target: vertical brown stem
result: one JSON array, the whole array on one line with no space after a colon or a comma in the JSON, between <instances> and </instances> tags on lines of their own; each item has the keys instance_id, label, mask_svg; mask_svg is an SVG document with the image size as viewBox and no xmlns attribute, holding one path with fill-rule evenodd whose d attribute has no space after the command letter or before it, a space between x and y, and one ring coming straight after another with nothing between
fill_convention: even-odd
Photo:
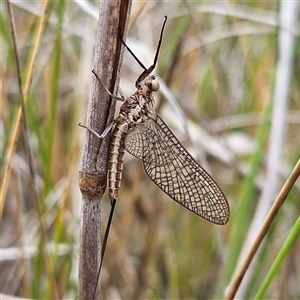
<instances>
[{"instance_id":1,"label":"vertical brown stem","mask_svg":"<svg viewBox=\"0 0 300 300\"><path fill-rule=\"evenodd\" d=\"M79 184L82 194L81 227L80 233L79 258L78 300L92 299L94 290L97 280L97 274L101 258L101 200L106 188L107 176L107 167L110 135L101 140L86 130L83 146L80 164L79 179ZM101 1L94 61L94 68L104 85L113 93L117 90L119 79L119 73L122 60L122 46L119 37L119 28L125 38L131 6L131 0L121 0L109 1ZM101 83L92 75L92 82L88 105L87 120L87 125L99 133L103 132L106 126L113 121L115 105ZM95 299L99 299L100 289L98 285Z\"/></svg>"}]
</instances>

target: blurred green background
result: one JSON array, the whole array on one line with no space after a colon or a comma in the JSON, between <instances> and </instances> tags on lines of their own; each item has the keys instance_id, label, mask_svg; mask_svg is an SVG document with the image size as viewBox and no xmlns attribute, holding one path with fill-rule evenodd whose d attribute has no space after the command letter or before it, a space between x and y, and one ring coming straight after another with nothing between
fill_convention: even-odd
<instances>
[{"instance_id":1,"label":"blurred green background","mask_svg":"<svg viewBox=\"0 0 300 300\"><path fill-rule=\"evenodd\" d=\"M208 170L224 190L231 208L231 218L226 226L218 226L207 222L178 205L159 190L144 173L141 162L126 153L123 180L106 252L101 281L102 299L222 299L239 264L249 248L267 211L300 155L300 36L299 4L294 5L295 21L288 25L293 15L285 2L269 1L226 2L174 1L133 2L127 44L146 66L152 64L164 15L169 16L156 72L161 78L161 90L156 94L157 110L178 138L204 168ZM99 3L94 1L51 1L40 47L34 62L32 79L26 107L29 130L29 142L32 148L41 208L40 218L33 199L28 161L22 131L16 137L17 148L13 154L11 175L7 171L7 160L12 147L11 142L20 105L14 57L5 2L1 2L1 165L1 218L1 293L36 299L53 298L51 279L46 273L41 222L46 226L46 245L61 299L75 299L77 289L77 255L80 220L81 195L78 186L78 173L80 152L84 130L77 126L78 122L85 123L87 103L92 75L94 50ZM294 231L296 239L289 242L283 264L274 269L274 278L263 297L270 299L300 299L300 242L296 220L299 216L300 204L300 185L298 181L281 209L266 238L239 296L244 299L253 299L288 235ZM37 1L13 2L23 83L27 80L30 70L30 60L37 43L45 3ZM142 69L125 50L120 86L125 97L135 92L134 83ZM282 38L283 27L286 35L294 34L294 45ZM105 223L111 205L108 200L103 204ZM7 190L3 185L4 179L8 179Z\"/></svg>"}]
</instances>

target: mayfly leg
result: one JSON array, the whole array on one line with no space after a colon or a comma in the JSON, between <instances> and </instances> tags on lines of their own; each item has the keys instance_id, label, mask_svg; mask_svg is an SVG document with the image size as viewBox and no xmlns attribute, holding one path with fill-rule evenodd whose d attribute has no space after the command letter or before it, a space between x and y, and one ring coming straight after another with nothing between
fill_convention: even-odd
<instances>
[{"instance_id":1,"label":"mayfly leg","mask_svg":"<svg viewBox=\"0 0 300 300\"><path fill-rule=\"evenodd\" d=\"M91 132L95 135L100 139L102 140L102 139L106 137L106 136L111 130L115 123L115 120L109 124L102 133L100 136L97 132L90 128L86 126L81 124L81 122L78 123L78 127L79 126L86 129Z\"/></svg>"},{"instance_id":2,"label":"mayfly leg","mask_svg":"<svg viewBox=\"0 0 300 300\"><path fill-rule=\"evenodd\" d=\"M110 131L115 124L115 120L109 124L102 133L100 136L96 131L86 126L81 124L81 122L78 123L78 126L82 127L93 133L95 135L101 140L106 137L106 136ZM92 72L100 83L101 83L104 88L108 94L109 95L115 100L124 102L124 97L122 97L114 96L107 88L104 84L99 76L95 70L93 68Z\"/></svg>"},{"instance_id":3,"label":"mayfly leg","mask_svg":"<svg viewBox=\"0 0 300 300\"><path fill-rule=\"evenodd\" d=\"M122 97L114 96L107 88L102 81L99 76L93 68L92 72L100 83L101 83L104 88L108 94L109 95L115 100L124 102L124 97Z\"/></svg>"}]
</instances>

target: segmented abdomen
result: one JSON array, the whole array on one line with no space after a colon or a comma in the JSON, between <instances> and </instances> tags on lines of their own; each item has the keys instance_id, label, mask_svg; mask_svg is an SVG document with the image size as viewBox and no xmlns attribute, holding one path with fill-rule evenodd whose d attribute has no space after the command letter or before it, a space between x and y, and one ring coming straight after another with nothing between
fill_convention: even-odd
<instances>
[{"instance_id":1,"label":"segmented abdomen","mask_svg":"<svg viewBox=\"0 0 300 300\"><path fill-rule=\"evenodd\" d=\"M121 182L122 176L124 157L124 139L126 134L128 130L128 123L123 122L121 123L117 123L112 133L109 157L109 176L108 174L109 182L109 196L111 200L118 198Z\"/></svg>"}]
</instances>

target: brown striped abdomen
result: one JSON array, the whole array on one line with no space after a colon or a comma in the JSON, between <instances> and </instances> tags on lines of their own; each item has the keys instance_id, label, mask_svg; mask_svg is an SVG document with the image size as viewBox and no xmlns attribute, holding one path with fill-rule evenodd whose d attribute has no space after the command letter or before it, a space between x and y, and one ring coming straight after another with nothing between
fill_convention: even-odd
<instances>
[{"instance_id":1,"label":"brown striped abdomen","mask_svg":"<svg viewBox=\"0 0 300 300\"><path fill-rule=\"evenodd\" d=\"M109 168L108 172L109 172L108 176L109 182L109 196L111 200L118 198L121 182L123 169L124 155L124 142L125 136L128 130L128 123L124 122L117 122L113 131L111 141L109 157Z\"/></svg>"}]
</instances>

